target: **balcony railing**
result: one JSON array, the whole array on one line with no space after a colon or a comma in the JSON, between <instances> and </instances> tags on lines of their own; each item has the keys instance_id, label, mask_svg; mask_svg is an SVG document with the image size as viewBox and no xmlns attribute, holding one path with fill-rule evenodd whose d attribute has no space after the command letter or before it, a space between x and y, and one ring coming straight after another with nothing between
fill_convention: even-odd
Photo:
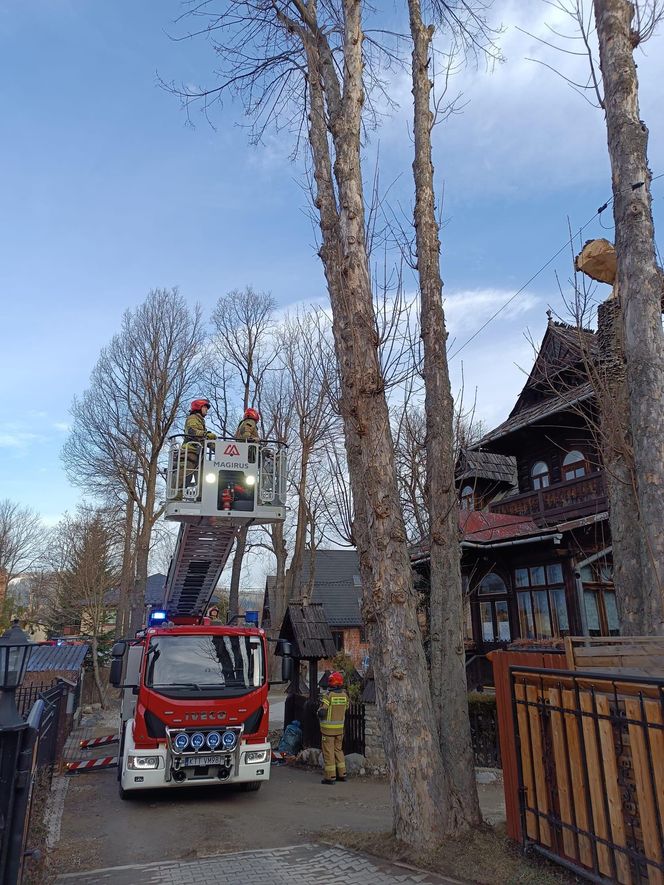
<instances>
[{"instance_id":1,"label":"balcony railing","mask_svg":"<svg viewBox=\"0 0 664 885\"><path fill-rule=\"evenodd\" d=\"M603 472L597 472L586 476L557 483L544 488L513 496L491 505L490 511L504 514L528 517L549 523L561 521L561 517L566 518L582 517L605 511L608 506L604 476Z\"/></svg>"}]
</instances>

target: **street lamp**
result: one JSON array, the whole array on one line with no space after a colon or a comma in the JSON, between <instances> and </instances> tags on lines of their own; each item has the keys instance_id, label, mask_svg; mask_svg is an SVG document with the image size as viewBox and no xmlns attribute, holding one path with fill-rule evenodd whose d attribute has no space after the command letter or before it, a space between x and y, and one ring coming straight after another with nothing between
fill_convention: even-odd
<instances>
[{"instance_id":1,"label":"street lamp","mask_svg":"<svg viewBox=\"0 0 664 885\"><path fill-rule=\"evenodd\" d=\"M0 729L15 728L24 724L23 718L19 715L15 702L15 692L22 682L33 646L29 641L26 635L16 621L0 638Z\"/></svg>"}]
</instances>

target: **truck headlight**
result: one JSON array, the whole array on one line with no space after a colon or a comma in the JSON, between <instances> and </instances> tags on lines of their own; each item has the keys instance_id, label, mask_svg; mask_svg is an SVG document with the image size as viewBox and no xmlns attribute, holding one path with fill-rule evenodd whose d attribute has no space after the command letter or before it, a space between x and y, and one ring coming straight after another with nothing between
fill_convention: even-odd
<instances>
[{"instance_id":1,"label":"truck headlight","mask_svg":"<svg viewBox=\"0 0 664 885\"><path fill-rule=\"evenodd\" d=\"M127 768L135 770L155 769L159 768L159 756L138 756L128 755Z\"/></svg>"},{"instance_id":2,"label":"truck headlight","mask_svg":"<svg viewBox=\"0 0 664 885\"><path fill-rule=\"evenodd\" d=\"M245 764L258 764L263 763L267 761L268 753L267 749L260 751L249 751L244 754L244 758Z\"/></svg>"}]
</instances>

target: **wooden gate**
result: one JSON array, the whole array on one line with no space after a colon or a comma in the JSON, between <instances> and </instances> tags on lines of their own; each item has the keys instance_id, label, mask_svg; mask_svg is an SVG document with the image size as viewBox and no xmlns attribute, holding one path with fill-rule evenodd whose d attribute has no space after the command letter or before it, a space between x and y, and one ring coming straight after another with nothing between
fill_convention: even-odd
<instances>
[{"instance_id":1,"label":"wooden gate","mask_svg":"<svg viewBox=\"0 0 664 885\"><path fill-rule=\"evenodd\" d=\"M628 885L646 883L664 884L664 679L624 676L613 673L572 671L510 666L510 680L517 753L522 839L544 854L597 881L607 880Z\"/></svg>"},{"instance_id":2,"label":"wooden gate","mask_svg":"<svg viewBox=\"0 0 664 885\"><path fill-rule=\"evenodd\" d=\"M345 754L356 753L363 755L365 754L365 717L364 704L351 702L346 713L343 748Z\"/></svg>"}]
</instances>

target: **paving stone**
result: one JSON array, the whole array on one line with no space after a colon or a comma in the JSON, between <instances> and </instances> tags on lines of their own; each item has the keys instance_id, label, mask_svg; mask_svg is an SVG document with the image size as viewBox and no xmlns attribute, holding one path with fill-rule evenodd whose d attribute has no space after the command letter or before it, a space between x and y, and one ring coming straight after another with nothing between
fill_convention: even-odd
<instances>
[{"instance_id":1,"label":"paving stone","mask_svg":"<svg viewBox=\"0 0 664 885\"><path fill-rule=\"evenodd\" d=\"M279 885L392 885L396 883L430 885L450 885L453 880L420 870L415 870L335 846L312 843L284 848L240 852L184 862L169 861L62 875L57 879L57 883L79 883L83 885L106 885L111 882L115 885L182 885L189 882L204 882L208 885Z\"/></svg>"}]
</instances>

